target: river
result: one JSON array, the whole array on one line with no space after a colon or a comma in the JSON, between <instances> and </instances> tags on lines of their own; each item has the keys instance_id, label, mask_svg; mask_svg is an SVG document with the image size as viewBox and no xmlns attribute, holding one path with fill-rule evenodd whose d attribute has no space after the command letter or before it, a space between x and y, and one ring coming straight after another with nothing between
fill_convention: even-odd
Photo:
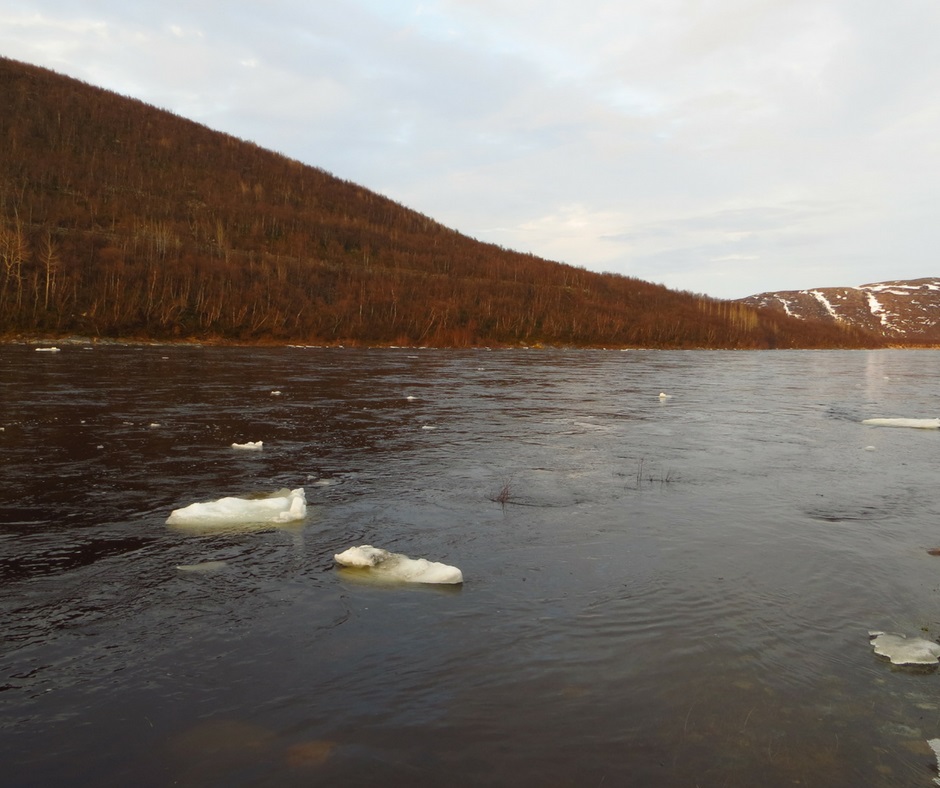
<instances>
[{"instance_id":1,"label":"river","mask_svg":"<svg viewBox=\"0 0 940 788\"><path fill-rule=\"evenodd\" d=\"M936 417L940 359L937 351L728 352L250 348L74 344L52 353L14 344L0 346L0 744L5 785L450 786L927 786L938 772L926 740L940 735L940 680L934 671L895 667L872 653L868 632L881 630L935 639L940 631L940 526L937 485L938 431L865 426L870 417ZM205 533L166 526L170 511L192 503L303 487L308 514L300 524ZM462 587L369 584L336 568L332 555L360 543L450 564L463 570ZM247 441L264 441L261 452L232 449Z\"/></svg>"}]
</instances>

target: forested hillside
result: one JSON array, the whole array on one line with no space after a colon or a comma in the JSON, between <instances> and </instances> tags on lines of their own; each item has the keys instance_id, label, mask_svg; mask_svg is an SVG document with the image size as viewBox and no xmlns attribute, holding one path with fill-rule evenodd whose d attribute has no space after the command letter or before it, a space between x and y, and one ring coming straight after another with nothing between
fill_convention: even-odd
<instances>
[{"instance_id":1,"label":"forested hillside","mask_svg":"<svg viewBox=\"0 0 940 788\"><path fill-rule=\"evenodd\" d=\"M544 344L586 346L707 347L845 347L878 345L882 340L857 329L790 318L784 314L683 293L627 277L597 274L475 241L399 204L327 173L144 104L29 65L0 58L0 335L7 337L78 334L96 337L270 342L437 345L442 346Z\"/></svg>"}]
</instances>

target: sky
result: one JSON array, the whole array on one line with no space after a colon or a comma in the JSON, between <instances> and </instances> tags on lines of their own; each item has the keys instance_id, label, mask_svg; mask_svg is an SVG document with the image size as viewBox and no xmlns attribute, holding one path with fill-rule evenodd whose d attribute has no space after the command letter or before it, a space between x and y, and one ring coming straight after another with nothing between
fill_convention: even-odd
<instances>
[{"instance_id":1,"label":"sky","mask_svg":"<svg viewBox=\"0 0 940 788\"><path fill-rule=\"evenodd\" d=\"M0 55L42 66L154 105L353 181L480 240L592 270L617 273L720 298L737 298L765 291L853 285L939 275L940 237L940 4L934 0L366 0L5 0L0 9Z\"/></svg>"}]
</instances>

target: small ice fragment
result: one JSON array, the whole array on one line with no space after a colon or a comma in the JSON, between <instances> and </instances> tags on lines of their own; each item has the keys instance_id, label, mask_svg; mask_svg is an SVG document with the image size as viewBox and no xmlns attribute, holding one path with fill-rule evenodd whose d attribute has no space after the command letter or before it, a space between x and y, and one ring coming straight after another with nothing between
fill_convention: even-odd
<instances>
[{"instance_id":1,"label":"small ice fragment","mask_svg":"<svg viewBox=\"0 0 940 788\"><path fill-rule=\"evenodd\" d=\"M903 635L879 632L868 632L875 654L886 657L895 665L929 665L936 664L940 658L940 644L921 638L908 638Z\"/></svg>"},{"instance_id":2,"label":"small ice fragment","mask_svg":"<svg viewBox=\"0 0 940 788\"><path fill-rule=\"evenodd\" d=\"M283 489L263 498L250 499L227 497L214 501L194 504L172 511L166 523L175 526L203 528L214 528L255 524L283 524L302 520L306 514L306 502L304 488L292 490Z\"/></svg>"},{"instance_id":3,"label":"small ice fragment","mask_svg":"<svg viewBox=\"0 0 940 788\"><path fill-rule=\"evenodd\" d=\"M658 395L660 400L664 400L672 397L673 396L665 393L666 392L662 392Z\"/></svg>"},{"instance_id":4,"label":"small ice fragment","mask_svg":"<svg viewBox=\"0 0 940 788\"><path fill-rule=\"evenodd\" d=\"M876 447L872 445L871 445L864 447L864 450L867 451L875 451L876 449Z\"/></svg>"},{"instance_id":5,"label":"small ice fragment","mask_svg":"<svg viewBox=\"0 0 940 788\"><path fill-rule=\"evenodd\" d=\"M933 751L938 761L938 773L940 773L940 739L932 739L927 742ZM933 780L934 784L940 785L940 777L935 777Z\"/></svg>"},{"instance_id":6,"label":"small ice fragment","mask_svg":"<svg viewBox=\"0 0 940 788\"><path fill-rule=\"evenodd\" d=\"M45 352L56 353L60 352L60 348L56 347L37 347L36 350L38 352Z\"/></svg>"},{"instance_id":7,"label":"small ice fragment","mask_svg":"<svg viewBox=\"0 0 940 788\"><path fill-rule=\"evenodd\" d=\"M271 396L279 396L283 393L279 390L272 390L270 393Z\"/></svg>"},{"instance_id":8,"label":"small ice fragment","mask_svg":"<svg viewBox=\"0 0 940 788\"><path fill-rule=\"evenodd\" d=\"M155 422L151 422L149 425L149 427L153 428L157 428L163 426L159 423Z\"/></svg>"},{"instance_id":9,"label":"small ice fragment","mask_svg":"<svg viewBox=\"0 0 940 788\"><path fill-rule=\"evenodd\" d=\"M227 561L216 560L214 561L206 561L193 564L183 565L179 565L175 567L178 571L194 573L205 573L217 571L227 566Z\"/></svg>"},{"instance_id":10,"label":"small ice fragment","mask_svg":"<svg viewBox=\"0 0 940 788\"><path fill-rule=\"evenodd\" d=\"M367 570L373 576L382 580L432 584L461 584L463 580L462 571L456 567L423 559L414 559L369 545L354 546L341 553L334 555L335 562L343 567Z\"/></svg>"},{"instance_id":11,"label":"small ice fragment","mask_svg":"<svg viewBox=\"0 0 940 788\"><path fill-rule=\"evenodd\" d=\"M864 419L861 423L874 426L916 428L921 429L940 429L940 418L872 418Z\"/></svg>"},{"instance_id":12,"label":"small ice fragment","mask_svg":"<svg viewBox=\"0 0 940 788\"><path fill-rule=\"evenodd\" d=\"M417 397L413 395L409 395L405 397L407 401L413 401L417 400Z\"/></svg>"},{"instance_id":13,"label":"small ice fragment","mask_svg":"<svg viewBox=\"0 0 940 788\"><path fill-rule=\"evenodd\" d=\"M230 448L244 450L263 450L263 441L249 441L245 443L232 443Z\"/></svg>"}]
</instances>

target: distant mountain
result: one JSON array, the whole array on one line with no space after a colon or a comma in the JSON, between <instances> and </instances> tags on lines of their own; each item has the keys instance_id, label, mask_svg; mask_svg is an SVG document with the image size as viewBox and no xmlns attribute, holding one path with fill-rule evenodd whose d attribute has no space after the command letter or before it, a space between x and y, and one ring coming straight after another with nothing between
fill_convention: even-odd
<instances>
[{"instance_id":1,"label":"distant mountain","mask_svg":"<svg viewBox=\"0 0 940 788\"><path fill-rule=\"evenodd\" d=\"M792 319L783 313L671 290L630 277L595 273L479 242L380 195L323 171L145 104L27 64L0 59L0 337L52 337L74 334L115 338L265 343L468 346L544 345L685 348L863 347L883 344L882 338L846 324Z\"/></svg>"},{"instance_id":2,"label":"distant mountain","mask_svg":"<svg viewBox=\"0 0 940 788\"><path fill-rule=\"evenodd\" d=\"M884 337L892 343L921 345L940 344L940 278L924 278L912 280L896 280L850 287L834 287L762 293L739 300L743 304L784 313L802 319L818 321L824 320L858 328Z\"/></svg>"}]
</instances>

